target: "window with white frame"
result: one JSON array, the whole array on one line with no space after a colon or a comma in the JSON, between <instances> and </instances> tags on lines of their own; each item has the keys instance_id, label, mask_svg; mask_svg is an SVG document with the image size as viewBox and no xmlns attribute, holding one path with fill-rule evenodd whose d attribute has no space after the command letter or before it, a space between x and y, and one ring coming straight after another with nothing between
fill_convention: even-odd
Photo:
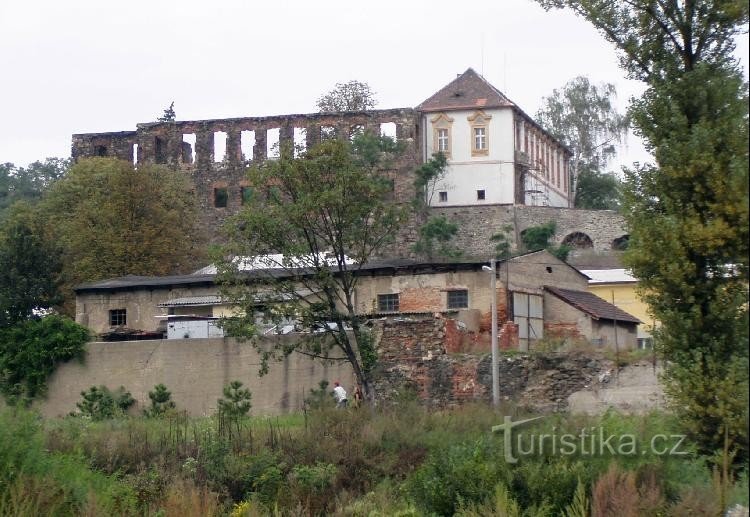
<instances>
[{"instance_id":1,"label":"window with white frame","mask_svg":"<svg viewBox=\"0 0 750 517\"><path fill-rule=\"evenodd\" d=\"M451 130L454 119L450 118L444 113L439 113L430 119L433 130L433 152L439 152L443 154L449 159L451 156Z\"/></svg>"},{"instance_id":2,"label":"window with white frame","mask_svg":"<svg viewBox=\"0 0 750 517\"><path fill-rule=\"evenodd\" d=\"M449 132L447 128L437 128L437 140L438 144L437 149L444 154L448 153L450 149L449 143Z\"/></svg>"},{"instance_id":3,"label":"window with white frame","mask_svg":"<svg viewBox=\"0 0 750 517\"><path fill-rule=\"evenodd\" d=\"M491 116L486 115L482 110L478 110L471 116L467 119L471 127L471 152L472 156L487 156L489 148L489 138L488 129Z\"/></svg>"},{"instance_id":4,"label":"window with white frame","mask_svg":"<svg viewBox=\"0 0 750 517\"><path fill-rule=\"evenodd\" d=\"M487 149L486 134L486 127L474 127L474 151L482 151Z\"/></svg>"},{"instance_id":5,"label":"window with white frame","mask_svg":"<svg viewBox=\"0 0 750 517\"><path fill-rule=\"evenodd\" d=\"M448 195L447 191L441 191L438 193L439 197L439 202L447 202L448 200Z\"/></svg>"}]
</instances>

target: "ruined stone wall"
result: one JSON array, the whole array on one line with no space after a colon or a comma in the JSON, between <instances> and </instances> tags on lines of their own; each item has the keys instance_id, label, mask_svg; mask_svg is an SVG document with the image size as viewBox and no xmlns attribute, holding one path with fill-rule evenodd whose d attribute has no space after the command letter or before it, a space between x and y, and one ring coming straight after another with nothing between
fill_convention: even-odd
<instances>
[{"instance_id":1,"label":"ruined stone wall","mask_svg":"<svg viewBox=\"0 0 750 517\"><path fill-rule=\"evenodd\" d=\"M495 245L491 240L492 235L504 232L506 225L512 229L507 234L512 241L512 245L517 247L522 232L528 228L554 221L556 225L556 233L551 240L558 245L578 232L589 237L594 251L604 252L613 250L613 243L616 239L628 234L624 218L616 212L605 210L589 210L565 208L516 205L486 205L482 206L472 206L432 208L431 213L435 215L443 215L460 227L454 242L466 257L488 257L493 254Z\"/></svg>"},{"instance_id":2,"label":"ruined stone wall","mask_svg":"<svg viewBox=\"0 0 750 517\"><path fill-rule=\"evenodd\" d=\"M347 139L355 131L366 130L379 134L388 124L403 147L403 154L383 172L394 184L394 201L408 203L414 198L413 171L421 162L421 132L418 113L410 108L358 112L324 113L137 124L136 131L72 135L72 155L74 159L91 156L113 156L135 163L159 163L182 170L195 183L202 229L212 242L220 242L219 228L229 215L236 213L242 205L246 166L273 158L272 135L282 147L286 144L310 146L331 135ZM555 221L558 229L553 239L557 244L571 239L576 246L602 252L612 250L614 241L628 233L623 218L616 212L518 205L480 205L430 209L430 215L445 215L460 227L455 243L466 257L489 257L495 249L491 237L511 225L510 239L516 244L521 233L529 227ZM418 237L418 229L424 221L422 215L413 215L404 226L393 244L380 249L380 257L414 257L413 247ZM217 203L217 196L227 201Z\"/></svg>"},{"instance_id":3,"label":"ruined stone wall","mask_svg":"<svg viewBox=\"0 0 750 517\"><path fill-rule=\"evenodd\" d=\"M213 243L220 240L218 229L228 216L237 212L243 201L242 189L245 185L245 173L247 166L271 159L279 152L292 146L310 147L326 137L350 138L353 133L365 130L379 135L382 131L395 133L395 139L403 145L403 154L382 172L393 181L395 200L411 200L413 196L413 180L410 173L419 161L418 141L419 137L418 119L414 110L406 108L356 112L301 114L209 120L163 122L138 124L136 131L113 133L77 134L72 137L72 155L74 159L93 156L112 156L138 164L145 163L163 164L180 170L190 177L196 188L202 227Z\"/></svg>"},{"instance_id":4,"label":"ruined stone wall","mask_svg":"<svg viewBox=\"0 0 750 517\"><path fill-rule=\"evenodd\" d=\"M490 401L492 390L491 354L448 353L455 345L457 336L450 320L435 318L383 322L378 345L379 362L376 374L376 391L379 397L386 400L396 396L405 389L413 390L424 403L437 407L445 407L471 401ZM596 375L612 367L608 361L582 353L573 352L562 354L502 354L498 364L501 398L538 411L561 410L567 409L567 396L591 384Z\"/></svg>"}]
</instances>

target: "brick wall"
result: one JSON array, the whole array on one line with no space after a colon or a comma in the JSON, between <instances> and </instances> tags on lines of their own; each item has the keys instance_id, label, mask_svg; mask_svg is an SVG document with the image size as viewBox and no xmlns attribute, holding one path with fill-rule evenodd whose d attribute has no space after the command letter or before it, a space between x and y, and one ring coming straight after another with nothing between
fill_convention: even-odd
<instances>
[{"instance_id":1,"label":"brick wall","mask_svg":"<svg viewBox=\"0 0 750 517\"><path fill-rule=\"evenodd\" d=\"M404 321L383 321L378 346L379 362L375 379L376 392L380 399L388 400L404 389L412 389L425 404L437 407L456 405L469 401L489 401L491 397L491 355L486 353L477 354L455 353L458 330L452 321L441 318L427 318ZM539 410L559 410L567 408L567 396L589 384L596 375L612 366L605 360L576 352L563 354L501 355L498 371L502 398ZM515 340L517 349L517 326L512 323L503 326L503 334L510 341Z\"/></svg>"}]
</instances>

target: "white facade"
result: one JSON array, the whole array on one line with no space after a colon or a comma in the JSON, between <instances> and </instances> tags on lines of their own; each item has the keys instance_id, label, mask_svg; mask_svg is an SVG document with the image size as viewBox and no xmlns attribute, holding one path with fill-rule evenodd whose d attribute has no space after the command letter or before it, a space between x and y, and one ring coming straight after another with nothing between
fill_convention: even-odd
<instances>
[{"instance_id":1,"label":"white facade","mask_svg":"<svg viewBox=\"0 0 750 517\"><path fill-rule=\"evenodd\" d=\"M510 108L482 110L463 110L424 114L422 118L422 127L426 128L424 135L425 160L439 151L439 137L446 135L439 130L448 131L447 149L443 138L443 151L448 160L445 177L435 185L434 192L431 200L431 206L447 206L485 204L500 204L513 203L514 198L513 127L513 114ZM476 149L474 129L486 129L484 136L484 149Z\"/></svg>"},{"instance_id":2,"label":"white facade","mask_svg":"<svg viewBox=\"0 0 750 517\"><path fill-rule=\"evenodd\" d=\"M519 204L564 207L571 206L568 166L570 152L474 70L467 71L419 105L416 110L421 111L422 145L423 157L425 161L438 152L445 154L448 161L445 176L428 187L427 200L432 207L492 204Z\"/></svg>"}]
</instances>

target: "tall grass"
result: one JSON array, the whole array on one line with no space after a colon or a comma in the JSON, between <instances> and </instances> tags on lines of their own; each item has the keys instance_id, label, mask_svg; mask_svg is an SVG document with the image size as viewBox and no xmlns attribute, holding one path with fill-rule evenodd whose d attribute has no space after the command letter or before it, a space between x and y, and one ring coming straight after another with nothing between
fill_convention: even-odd
<instances>
[{"instance_id":1,"label":"tall grass","mask_svg":"<svg viewBox=\"0 0 750 517\"><path fill-rule=\"evenodd\" d=\"M496 410L480 404L436 411L405 399L390 407L341 410L323 408L301 415L273 418L242 418L229 424L217 418L190 418L177 412L163 418L123 418L99 422L78 418L44 421L29 412L3 413L0 418L0 515L227 515L403 515L584 515L587 508L627 515L626 506L651 514L676 515L681 511L712 511L709 502L699 507L695 493L706 499L716 494L712 475L704 459L691 454L684 456L581 454L567 456L545 449L519 459L517 465L505 462L505 436L489 431L507 415L522 419L525 413L511 406ZM599 417L550 414L523 430L536 433L577 433L580 429L597 427L610 434L631 434L644 444L657 435L674 433L677 428L674 418L659 412L635 417L611 413ZM740 502L748 478L742 476L729 502Z\"/></svg>"},{"instance_id":2,"label":"tall grass","mask_svg":"<svg viewBox=\"0 0 750 517\"><path fill-rule=\"evenodd\" d=\"M75 454L50 453L44 449L44 438L39 417L29 412L7 410L0 413L0 486L0 515L77 515L88 513L118 515L133 515L137 513L135 496L132 490L116 478L89 469L85 459Z\"/></svg>"}]
</instances>

